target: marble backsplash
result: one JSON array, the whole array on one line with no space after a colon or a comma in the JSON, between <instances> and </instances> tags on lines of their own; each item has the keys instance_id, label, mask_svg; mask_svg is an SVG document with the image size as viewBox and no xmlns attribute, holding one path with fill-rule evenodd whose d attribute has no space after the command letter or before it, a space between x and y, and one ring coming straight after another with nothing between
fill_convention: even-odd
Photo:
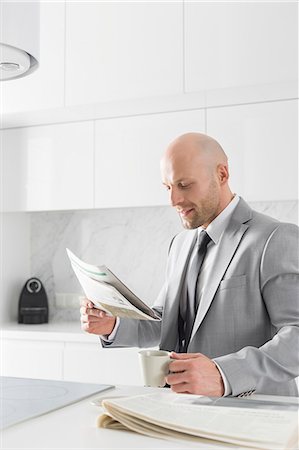
<instances>
[{"instance_id":1,"label":"marble backsplash","mask_svg":"<svg viewBox=\"0 0 299 450\"><path fill-rule=\"evenodd\" d=\"M90 210L50 212L31 213L31 275L40 278L44 285L48 295L50 315L50 321L73 321L79 319L79 310L71 308L61 309L56 306L55 297L56 293L65 293L82 294L79 284L70 266L65 249L69 248L83 260L97 265L105 264L129 287L149 305L153 303L163 283L165 271L168 247L172 237L182 229L179 217L171 207L148 207ZM261 212L269 215L279 220L298 224L298 200L291 201L251 202L250 206Z\"/></svg>"}]
</instances>

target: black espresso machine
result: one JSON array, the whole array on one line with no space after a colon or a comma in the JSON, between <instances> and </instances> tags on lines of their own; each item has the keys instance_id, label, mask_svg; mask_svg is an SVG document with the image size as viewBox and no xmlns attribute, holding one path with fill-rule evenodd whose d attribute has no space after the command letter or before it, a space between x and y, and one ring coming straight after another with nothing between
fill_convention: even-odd
<instances>
[{"instance_id":1,"label":"black espresso machine","mask_svg":"<svg viewBox=\"0 0 299 450\"><path fill-rule=\"evenodd\" d=\"M18 317L18 323L31 324L39 324L48 322L48 304L47 295L45 290L40 280L36 278L31 278L27 280L21 292L19 300Z\"/></svg>"}]
</instances>

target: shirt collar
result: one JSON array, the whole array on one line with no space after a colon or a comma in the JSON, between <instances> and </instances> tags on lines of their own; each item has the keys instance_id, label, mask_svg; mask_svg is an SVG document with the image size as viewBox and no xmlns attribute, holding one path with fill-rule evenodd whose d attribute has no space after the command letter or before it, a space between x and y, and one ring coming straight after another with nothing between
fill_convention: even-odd
<instances>
[{"instance_id":1,"label":"shirt collar","mask_svg":"<svg viewBox=\"0 0 299 450\"><path fill-rule=\"evenodd\" d=\"M218 243L223 232L227 226L232 214L236 207L239 201L240 197L236 194L231 201L221 213L210 223L206 229L206 231L214 243L216 244ZM203 230L203 227L198 227L198 234Z\"/></svg>"}]
</instances>

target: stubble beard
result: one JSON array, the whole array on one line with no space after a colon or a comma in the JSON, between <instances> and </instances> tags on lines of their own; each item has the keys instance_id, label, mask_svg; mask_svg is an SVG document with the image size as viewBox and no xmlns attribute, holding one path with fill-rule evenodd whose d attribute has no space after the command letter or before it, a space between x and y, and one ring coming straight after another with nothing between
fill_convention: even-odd
<instances>
[{"instance_id":1,"label":"stubble beard","mask_svg":"<svg viewBox=\"0 0 299 450\"><path fill-rule=\"evenodd\" d=\"M188 219L185 219L181 217L181 221L184 228L187 229L194 229L211 222L210 217L211 217L210 212L205 209L199 209L197 205L196 207L195 205L192 218Z\"/></svg>"},{"instance_id":2,"label":"stubble beard","mask_svg":"<svg viewBox=\"0 0 299 450\"><path fill-rule=\"evenodd\" d=\"M181 217L182 226L186 229L195 229L199 227L204 225L206 226L214 220L219 213L219 198L217 186L216 182L212 179L206 198L202 201L200 205L196 204L191 205L190 207L193 208L192 216L190 219Z\"/></svg>"}]
</instances>

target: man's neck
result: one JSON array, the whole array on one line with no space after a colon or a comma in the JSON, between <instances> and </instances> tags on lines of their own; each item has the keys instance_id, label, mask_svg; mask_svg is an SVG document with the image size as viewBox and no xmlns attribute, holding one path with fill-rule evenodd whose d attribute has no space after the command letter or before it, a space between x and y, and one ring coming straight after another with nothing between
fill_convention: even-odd
<instances>
[{"instance_id":1,"label":"man's neck","mask_svg":"<svg viewBox=\"0 0 299 450\"><path fill-rule=\"evenodd\" d=\"M209 222L202 225L202 228L206 229L210 223L212 223L222 212L230 203L234 198L236 194L233 194L230 190L227 195L221 201L218 209L216 214L211 218Z\"/></svg>"}]
</instances>

